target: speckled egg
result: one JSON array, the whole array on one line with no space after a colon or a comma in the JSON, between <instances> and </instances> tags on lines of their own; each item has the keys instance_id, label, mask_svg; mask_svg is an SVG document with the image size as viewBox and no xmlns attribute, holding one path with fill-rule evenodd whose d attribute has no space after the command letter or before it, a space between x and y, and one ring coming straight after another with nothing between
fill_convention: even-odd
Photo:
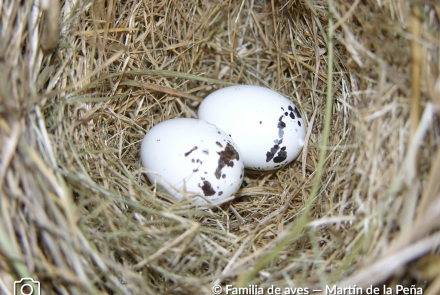
<instances>
[{"instance_id":1,"label":"speckled egg","mask_svg":"<svg viewBox=\"0 0 440 295\"><path fill-rule=\"evenodd\" d=\"M141 158L143 166L148 170L147 177L153 184L157 182L158 186L179 200L186 196L192 199L196 204L203 205L209 204L208 200L213 203L220 203L237 192L242 182L244 170L244 166L240 152L233 140L226 133L216 126L201 120L185 118L178 118L161 122L148 131L141 144Z\"/></svg>"},{"instance_id":2,"label":"speckled egg","mask_svg":"<svg viewBox=\"0 0 440 295\"><path fill-rule=\"evenodd\" d=\"M304 144L306 132L305 123L297 107L290 100L274 91L264 87L247 85L240 85L223 88L208 95L201 104L198 111L199 119L212 123L228 133L238 146L243 156L243 160L246 168L256 170L269 170L281 167L293 161L300 153Z\"/></svg>"}]
</instances>

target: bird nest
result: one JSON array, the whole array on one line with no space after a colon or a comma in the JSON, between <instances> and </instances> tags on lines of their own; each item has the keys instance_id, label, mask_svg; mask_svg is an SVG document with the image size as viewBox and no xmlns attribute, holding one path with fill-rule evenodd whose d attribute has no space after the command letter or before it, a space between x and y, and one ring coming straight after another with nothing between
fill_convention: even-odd
<instances>
[{"instance_id":1,"label":"bird nest","mask_svg":"<svg viewBox=\"0 0 440 295\"><path fill-rule=\"evenodd\" d=\"M438 112L440 104L439 5L424 0L366 1L270 1L248 0L239 1L63 0L7 0L0 2L0 293L9 294L31 278L39 282L42 294L240 294L282 291L314 294L355 290L359 295L371 288L396 292L405 288L412 294L434 295L440 292L439 246L440 242L440 133ZM180 203L158 193L147 178L139 156L141 142L147 131L160 122L177 117L195 118L201 100L216 89L238 84L262 85L283 94L298 106L307 127L305 146L296 161L280 169L266 172L246 171L242 187L231 201L207 210Z\"/></svg>"}]
</instances>

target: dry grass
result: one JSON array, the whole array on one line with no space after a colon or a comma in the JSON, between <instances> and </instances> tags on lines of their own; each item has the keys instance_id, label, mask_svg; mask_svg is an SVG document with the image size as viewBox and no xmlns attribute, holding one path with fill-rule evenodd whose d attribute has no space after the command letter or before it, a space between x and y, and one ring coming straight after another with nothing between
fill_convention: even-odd
<instances>
[{"instance_id":1,"label":"dry grass","mask_svg":"<svg viewBox=\"0 0 440 295\"><path fill-rule=\"evenodd\" d=\"M40 280L43 294L211 294L213 284L240 286L324 288L328 286L414 286L423 288L425 295L440 294L440 132L438 115L440 104L440 6L425 0L305 1L240 1L62 0L60 40L53 40L57 21L56 0L41 1L41 8L32 1L3 0L0 5L0 294L12 294L13 281L25 276ZM140 141L153 125L174 117L195 117L199 102L212 91L235 83L267 86L283 94L299 105L308 125L308 142L298 159L283 169L263 173L248 171L236 199L217 208L201 210L157 197L142 168L139 155Z\"/></svg>"}]
</instances>

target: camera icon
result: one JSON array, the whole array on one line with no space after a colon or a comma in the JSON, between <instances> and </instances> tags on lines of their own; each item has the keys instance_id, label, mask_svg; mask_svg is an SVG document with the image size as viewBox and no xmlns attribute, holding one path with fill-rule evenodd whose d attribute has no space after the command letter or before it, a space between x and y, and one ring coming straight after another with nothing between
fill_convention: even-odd
<instances>
[{"instance_id":1,"label":"camera icon","mask_svg":"<svg viewBox=\"0 0 440 295\"><path fill-rule=\"evenodd\" d=\"M15 281L14 284L14 295L40 295L40 283L39 281L35 281L31 278L23 278L19 281Z\"/></svg>"}]
</instances>

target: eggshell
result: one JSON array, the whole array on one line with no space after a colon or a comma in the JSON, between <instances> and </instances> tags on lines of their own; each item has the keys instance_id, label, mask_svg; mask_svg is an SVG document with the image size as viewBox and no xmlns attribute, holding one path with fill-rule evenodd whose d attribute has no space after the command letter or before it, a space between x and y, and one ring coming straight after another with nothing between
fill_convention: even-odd
<instances>
[{"instance_id":1,"label":"eggshell","mask_svg":"<svg viewBox=\"0 0 440 295\"><path fill-rule=\"evenodd\" d=\"M204 197L214 203L220 203L234 194L239 189L243 179L244 167L241 154L233 140L221 129L209 123L197 119L179 118L165 121L158 124L148 131L141 144L141 157L143 166L152 173L147 173L148 179L153 183L157 183L159 187L164 189L171 195L180 200L186 196L190 197L197 204L204 205L209 203L200 196Z\"/></svg>"},{"instance_id":2,"label":"eggshell","mask_svg":"<svg viewBox=\"0 0 440 295\"><path fill-rule=\"evenodd\" d=\"M297 107L290 100L274 91L264 87L247 85L240 85L223 88L208 95L199 106L198 115L200 119L214 124L229 134L238 146L243 156L243 160L246 168L257 170L269 170L281 167L294 160L300 153L302 149L306 132L305 123Z\"/></svg>"}]
</instances>

